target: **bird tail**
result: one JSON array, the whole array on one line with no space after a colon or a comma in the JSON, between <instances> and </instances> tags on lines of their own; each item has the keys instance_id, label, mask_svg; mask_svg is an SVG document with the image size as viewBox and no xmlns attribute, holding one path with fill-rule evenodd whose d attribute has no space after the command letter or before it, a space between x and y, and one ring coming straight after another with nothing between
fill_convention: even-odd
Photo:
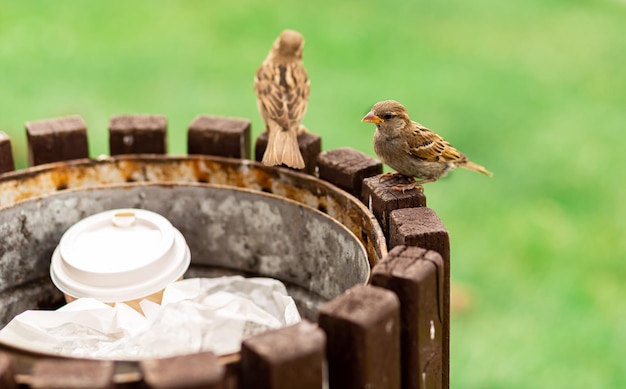
<instances>
[{"instance_id":1,"label":"bird tail","mask_svg":"<svg viewBox=\"0 0 626 389\"><path fill-rule=\"evenodd\" d=\"M459 166L468 170L469 170L484 174L492 178L493 174L494 173L492 173L482 166L472 162L468 160L464 163L459 165Z\"/></svg>"},{"instance_id":2,"label":"bird tail","mask_svg":"<svg viewBox=\"0 0 626 389\"><path fill-rule=\"evenodd\" d=\"M299 148L296 131L288 130L286 131L279 127L280 128L268 129L269 136L266 150L262 159L262 163L268 166L274 166L284 164L290 167L298 169L302 169L306 166Z\"/></svg>"}]
</instances>

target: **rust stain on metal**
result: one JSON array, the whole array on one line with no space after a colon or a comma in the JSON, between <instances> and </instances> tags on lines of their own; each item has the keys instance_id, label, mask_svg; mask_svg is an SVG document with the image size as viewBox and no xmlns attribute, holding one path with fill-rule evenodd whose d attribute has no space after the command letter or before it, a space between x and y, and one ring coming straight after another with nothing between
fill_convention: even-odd
<instances>
[{"instance_id":1,"label":"rust stain on metal","mask_svg":"<svg viewBox=\"0 0 626 389\"><path fill-rule=\"evenodd\" d=\"M371 216L369 210L355 198L320 179L287 169L267 167L254 161L208 156L192 156L180 157L157 155L111 157L99 160L85 159L37 166L0 176L0 209L34 197L42 196L66 190L132 182L194 182L218 184L247 188L271 193L288 198L317 209L336 219L350 229L365 244L371 265L375 265L386 253L386 246L383 232Z\"/></svg>"}]
</instances>

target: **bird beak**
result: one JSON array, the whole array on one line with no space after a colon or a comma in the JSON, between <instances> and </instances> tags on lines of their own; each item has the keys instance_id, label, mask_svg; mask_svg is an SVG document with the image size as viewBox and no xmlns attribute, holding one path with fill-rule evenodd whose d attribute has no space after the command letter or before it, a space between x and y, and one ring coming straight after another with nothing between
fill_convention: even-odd
<instances>
[{"instance_id":1,"label":"bird beak","mask_svg":"<svg viewBox=\"0 0 626 389\"><path fill-rule=\"evenodd\" d=\"M383 119L376 115L372 112L370 111L367 115L362 118L362 122L366 122L376 124L376 125L383 122Z\"/></svg>"}]
</instances>

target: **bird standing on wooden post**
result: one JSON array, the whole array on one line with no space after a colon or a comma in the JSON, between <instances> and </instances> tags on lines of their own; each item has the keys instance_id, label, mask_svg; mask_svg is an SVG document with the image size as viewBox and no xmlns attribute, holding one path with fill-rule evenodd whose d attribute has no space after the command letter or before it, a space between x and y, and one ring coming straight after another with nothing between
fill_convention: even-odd
<instances>
[{"instance_id":1,"label":"bird standing on wooden post","mask_svg":"<svg viewBox=\"0 0 626 389\"><path fill-rule=\"evenodd\" d=\"M262 117L265 122L268 133L268 143L262 160L263 164L271 166L284 164L292 168L303 169L305 164L298 145L297 135L305 130L300 123L305 114L309 95L309 80L305 69L302 63L304 40L301 34L292 30L284 30L276 40L267 57L258 70L254 82L254 89L257 95L257 106Z\"/></svg>"},{"instance_id":2,"label":"bird standing on wooden post","mask_svg":"<svg viewBox=\"0 0 626 389\"><path fill-rule=\"evenodd\" d=\"M376 103L371 110L361 121L376 124L376 131L374 137L374 149L380 160L398 172L386 175L404 175L412 182L406 185L396 185L392 189L405 191L416 187L423 191L422 184L436 181L455 168L460 167L490 176L494 175L482 166L469 161L467 157L457 150L440 136L417 122L411 120L405 107L397 101L387 100ZM415 177L419 178L419 181L415 181Z\"/></svg>"}]
</instances>

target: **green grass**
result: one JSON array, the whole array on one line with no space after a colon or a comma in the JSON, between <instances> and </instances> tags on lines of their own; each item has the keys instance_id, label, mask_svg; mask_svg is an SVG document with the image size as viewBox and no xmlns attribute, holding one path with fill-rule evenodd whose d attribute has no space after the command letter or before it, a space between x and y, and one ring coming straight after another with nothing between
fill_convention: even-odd
<instances>
[{"instance_id":1,"label":"green grass","mask_svg":"<svg viewBox=\"0 0 626 389\"><path fill-rule=\"evenodd\" d=\"M11 136L18 166L25 167L25 121L79 113L88 124L91 156L108 153L106 127L110 116L122 113L157 113L168 115L170 154L185 154L187 124L199 113L252 118L255 137L262 129L251 84L253 75L278 33L285 28L299 29L307 39L305 61L313 86L305 125L323 136L324 150L347 145L372 155L372 127L358 122L375 101L391 98L404 102L413 118L434 129L474 160L496 173L492 180L463 170L425 188L429 206L439 214L451 234L453 283L467 288L472 299L469 309L452 316L451 383L453 388L626 388L626 187L623 170L626 165L626 3L622 0L565 0L469 1L455 0L317 1L291 5L281 1L179 2L132 1L83 2L75 1L0 1L0 128Z\"/></svg>"}]
</instances>

